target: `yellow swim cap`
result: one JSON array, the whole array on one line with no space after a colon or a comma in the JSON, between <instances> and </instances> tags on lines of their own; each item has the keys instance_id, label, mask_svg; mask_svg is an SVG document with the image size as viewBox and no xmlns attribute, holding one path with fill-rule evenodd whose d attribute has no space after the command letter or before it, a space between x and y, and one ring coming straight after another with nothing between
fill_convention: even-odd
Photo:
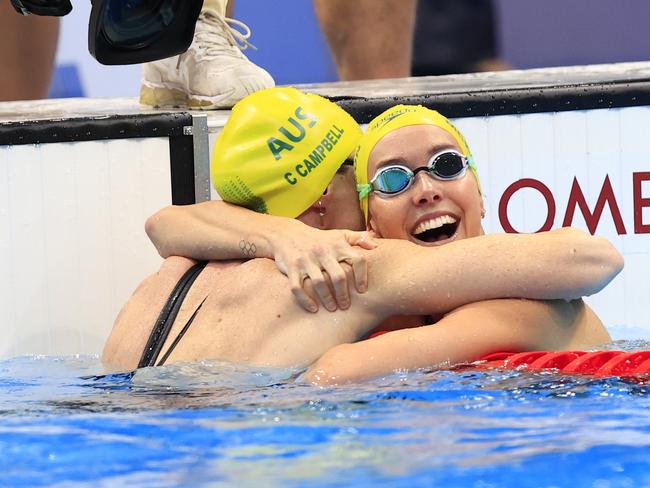
<instances>
[{"instance_id":1,"label":"yellow swim cap","mask_svg":"<svg viewBox=\"0 0 650 488\"><path fill-rule=\"evenodd\" d=\"M290 87L277 87L256 92L244 98L233 107L231 114L215 143L211 163L211 176L214 187L225 201L252 209L258 212L294 218L311 206L323 193L338 169L355 148L361 135L361 129L351 116L334 103L318 95L305 93Z\"/></svg>"},{"instance_id":2,"label":"yellow swim cap","mask_svg":"<svg viewBox=\"0 0 650 488\"><path fill-rule=\"evenodd\" d=\"M469 160L469 168L474 174L480 190L480 183L470 150L463 136L448 119L436 111L417 105L396 105L373 119L368 126L358 145L354 163L357 186L360 196L361 207L367 222L368 218L368 196L369 192L368 179L368 165L369 157L376 144L389 133L403 127L415 125L434 125L444 130L453 136L462 152Z\"/></svg>"}]
</instances>

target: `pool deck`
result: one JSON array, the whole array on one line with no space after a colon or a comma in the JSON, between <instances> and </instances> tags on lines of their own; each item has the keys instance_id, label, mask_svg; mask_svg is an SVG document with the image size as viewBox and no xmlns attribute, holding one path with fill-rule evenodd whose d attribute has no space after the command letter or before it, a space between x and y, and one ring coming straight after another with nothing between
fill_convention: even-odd
<instances>
[{"instance_id":1,"label":"pool deck","mask_svg":"<svg viewBox=\"0 0 650 488\"><path fill-rule=\"evenodd\" d=\"M562 67L430 77L420 77L297 85L301 89L328 97L338 102L365 123L370 115L358 108L360 104L379 106L390 105L401 102L452 105L446 110L440 109L450 116L494 115L549 110L536 102L524 106L531 93L546 99L551 95L570 91L575 99L575 90L581 90L586 97L596 94L601 97L604 107L614 106L610 99L618 88L640 92L625 99L625 106L650 104L650 61L573 67ZM137 98L123 98L98 99L80 98L9 102L0 103L0 130L12 125L46 120L99 119L111 116L131 116L181 112L188 113L186 109L157 109L140 105ZM222 128L229 115L229 110L189 111L194 115L207 115L209 131L213 132ZM482 113L477 101L479 97L485 99L503 99L504 103ZM575 103L563 110L576 110ZM561 109L567 102L561 102L555 110Z\"/></svg>"}]
</instances>

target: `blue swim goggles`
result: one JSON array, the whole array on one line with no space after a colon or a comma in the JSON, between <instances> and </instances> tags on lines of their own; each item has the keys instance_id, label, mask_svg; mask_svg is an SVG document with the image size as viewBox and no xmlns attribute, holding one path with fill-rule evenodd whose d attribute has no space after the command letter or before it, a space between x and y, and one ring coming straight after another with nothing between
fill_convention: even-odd
<instances>
[{"instance_id":1,"label":"blue swim goggles","mask_svg":"<svg viewBox=\"0 0 650 488\"><path fill-rule=\"evenodd\" d=\"M368 184L362 185L357 185L361 200L371 192L376 192L381 195L388 196L395 196L409 189L419 171L427 171L430 176L438 180L444 181L458 179L465 175L467 167L471 165L471 160L454 149L446 149L433 155L429 160L426 166L419 167L414 170L402 165L392 165L380 168Z\"/></svg>"}]
</instances>

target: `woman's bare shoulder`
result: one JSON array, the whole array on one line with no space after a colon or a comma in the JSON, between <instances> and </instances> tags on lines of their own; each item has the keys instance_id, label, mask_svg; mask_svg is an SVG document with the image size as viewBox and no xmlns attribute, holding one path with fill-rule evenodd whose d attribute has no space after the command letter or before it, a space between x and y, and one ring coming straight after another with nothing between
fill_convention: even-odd
<instances>
[{"instance_id":1,"label":"woman's bare shoulder","mask_svg":"<svg viewBox=\"0 0 650 488\"><path fill-rule=\"evenodd\" d=\"M162 264L157 274L167 274L184 273L198 261L180 256L172 256L165 259Z\"/></svg>"}]
</instances>

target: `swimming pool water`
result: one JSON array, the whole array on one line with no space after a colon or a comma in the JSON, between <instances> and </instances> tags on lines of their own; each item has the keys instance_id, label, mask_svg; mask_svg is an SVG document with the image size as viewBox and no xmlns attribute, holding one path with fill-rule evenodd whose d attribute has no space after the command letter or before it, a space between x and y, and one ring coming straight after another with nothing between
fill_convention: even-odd
<instances>
[{"instance_id":1,"label":"swimming pool water","mask_svg":"<svg viewBox=\"0 0 650 488\"><path fill-rule=\"evenodd\" d=\"M196 363L141 370L135 374L98 375L102 368L97 358L20 357L0 362L0 486L317 486L386 486L552 487L650 487L650 380L635 381L516 371L439 371L400 373L354 385L335 388L318 388L293 382L295 372L283 370L257 370L225 363ZM650 343L628 342L613 345L627 350L650 349Z\"/></svg>"}]
</instances>

